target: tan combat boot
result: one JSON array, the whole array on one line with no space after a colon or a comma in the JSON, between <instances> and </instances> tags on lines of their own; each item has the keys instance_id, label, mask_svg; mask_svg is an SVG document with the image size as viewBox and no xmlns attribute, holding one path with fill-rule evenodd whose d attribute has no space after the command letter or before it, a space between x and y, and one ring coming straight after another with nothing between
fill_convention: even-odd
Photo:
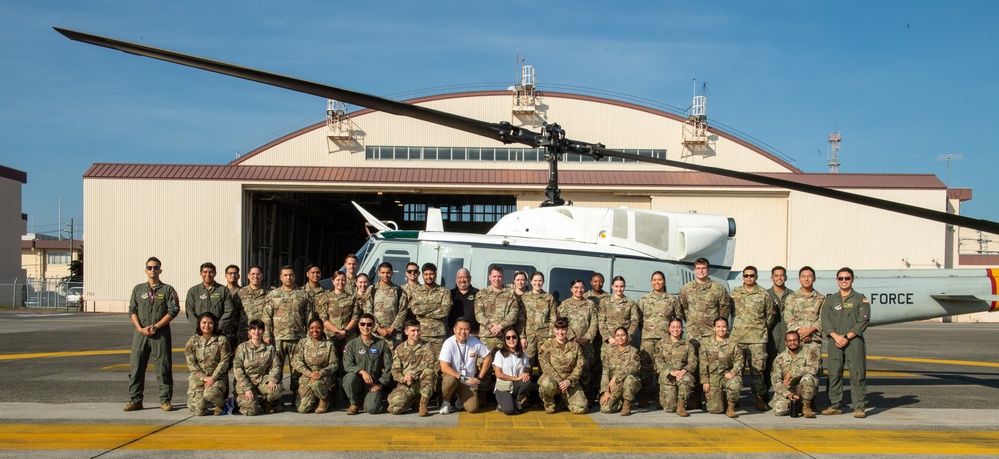
<instances>
[{"instance_id":1,"label":"tan combat boot","mask_svg":"<svg viewBox=\"0 0 999 459\"><path fill-rule=\"evenodd\" d=\"M732 418L736 418L739 416L738 415L735 410L736 406L736 402L729 402L728 405L728 409L725 413L728 417Z\"/></svg>"},{"instance_id":2,"label":"tan combat boot","mask_svg":"<svg viewBox=\"0 0 999 459\"><path fill-rule=\"evenodd\" d=\"M767 411L770 409L767 402L765 395L756 395L756 410L763 412Z\"/></svg>"},{"instance_id":3,"label":"tan combat boot","mask_svg":"<svg viewBox=\"0 0 999 459\"><path fill-rule=\"evenodd\" d=\"M329 407L326 399L320 399L318 406L314 412L314 413L318 414L322 414L328 412Z\"/></svg>"},{"instance_id":4,"label":"tan combat boot","mask_svg":"<svg viewBox=\"0 0 999 459\"><path fill-rule=\"evenodd\" d=\"M630 415L632 410L631 409L632 401L630 400L624 400L621 412L621 416L628 416Z\"/></svg>"},{"instance_id":5,"label":"tan combat boot","mask_svg":"<svg viewBox=\"0 0 999 459\"><path fill-rule=\"evenodd\" d=\"M821 412L822 415L839 415L843 414L842 410L839 408L834 406L830 406Z\"/></svg>"},{"instance_id":6,"label":"tan combat boot","mask_svg":"<svg viewBox=\"0 0 999 459\"><path fill-rule=\"evenodd\" d=\"M358 405L351 404L347 409L345 413L347 415L354 415L358 414L359 410L357 406Z\"/></svg>"},{"instance_id":7,"label":"tan combat boot","mask_svg":"<svg viewBox=\"0 0 999 459\"><path fill-rule=\"evenodd\" d=\"M419 417L425 417L429 416L428 406L430 399L425 396L421 396L419 404Z\"/></svg>"},{"instance_id":8,"label":"tan combat boot","mask_svg":"<svg viewBox=\"0 0 999 459\"><path fill-rule=\"evenodd\" d=\"M682 403L679 403L675 411L676 414L681 417L688 417L689 415L685 408L685 403L681 402Z\"/></svg>"},{"instance_id":9,"label":"tan combat boot","mask_svg":"<svg viewBox=\"0 0 999 459\"><path fill-rule=\"evenodd\" d=\"M815 418L816 415L812 408L811 404L812 402L808 400L803 400L802 415L806 418Z\"/></svg>"}]
</instances>

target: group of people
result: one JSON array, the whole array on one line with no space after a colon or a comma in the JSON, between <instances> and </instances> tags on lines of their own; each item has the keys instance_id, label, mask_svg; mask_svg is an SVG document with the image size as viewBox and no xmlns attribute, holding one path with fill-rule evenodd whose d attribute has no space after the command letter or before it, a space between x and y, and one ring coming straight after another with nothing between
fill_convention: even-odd
<instances>
[{"instance_id":1,"label":"group of people","mask_svg":"<svg viewBox=\"0 0 999 459\"><path fill-rule=\"evenodd\" d=\"M823 339L827 342L829 406L821 414L841 414L844 364L850 369L854 417L865 418L865 331L871 310L866 297L852 290L853 271L845 267L836 274L840 292L824 296L812 289L816 272L807 266L799 271L800 290L785 289L786 269L772 268L773 287L766 289L757 284L758 270L750 265L742 271L743 284L730 292L708 276L709 262L699 258L694 264L694 280L683 286L676 297L666 291L666 276L657 270L651 277L652 291L636 302L625 296L625 278L615 276L607 293L601 273L592 275L589 290L581 278L570 284L571 297L559 302L544 289L544 273L515 272L511 287L504 284L504 270L498 266L489 267L487 287L472 288L470 271L463 269L456 274L456 287L450 291L437 284L437 267L431 263L406 265L406 285L393 284L394 269L388 262L377 266L378 281L371 286L352 253L332 278L332 291L320 287L321 269L313 264L306 269L307 283L298 287L292 267L280 269L280 287L266 291L260 267L249 267L246 286L239 286L239 267L225 267L226 286L215 282L216 268L211 262L201 265L202 282L188 289L184 308L194 333L184 349L190 373L188 406L196 415L222 414L229 398L245 416L282 411L283 368L287 362L292 403L300 413L331 411L339 388L349 403L345 414L415 411L428 417L431 404L443 415L458 409L479 412L488 394L494 395L498 410L510 415L522 412L536 395L547 414L563 409L579 414L587 413L592 402L603 412L630 415L633 406L646 407L653 398L665 410L684 417L701 406L704 394L708 412L736 417L744 367L748 367L757 409L785 416L797 407L805 417L814 417ZM161 409L172 410L170 321L180 313L178 292L159 280L162 264L153 256L146 263L147 281L133 288L128 310L136 330L132 348L129 401L124 411L141 410L145 367L153 359L160 387Z\"/></svg>"}]
</instances>

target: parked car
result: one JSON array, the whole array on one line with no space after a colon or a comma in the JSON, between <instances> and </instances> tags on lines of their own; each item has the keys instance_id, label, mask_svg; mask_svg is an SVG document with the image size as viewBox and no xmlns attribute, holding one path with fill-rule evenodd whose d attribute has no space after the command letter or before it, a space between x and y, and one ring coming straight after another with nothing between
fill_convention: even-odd
<instances>
[{"instance_id":1,"label":"parked car","mask_svg":"<svg viewBox=\"0 0 999 459\"><path fill-rule=\"evenodd\" d=\"M76 307L82 310L83 300L83 287L70 287L66 296L66 301L67 307Z\"/></svg>"}]
</instances>

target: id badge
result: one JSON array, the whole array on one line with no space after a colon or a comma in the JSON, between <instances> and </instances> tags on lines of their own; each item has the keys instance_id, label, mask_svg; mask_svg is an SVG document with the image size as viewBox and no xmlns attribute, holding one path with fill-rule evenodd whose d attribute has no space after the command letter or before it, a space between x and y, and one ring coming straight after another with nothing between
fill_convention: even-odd
<instances>
[{"instance_id":1,"label":"id badge","mask_svg":"<svg viewBox=\"0 0 999 459\"><path fill-rule=\"evenodd\" d=\"M462 367L460 371L460 376L463 378L467 377L467 369L463 367Z\"/></svg>"}]
</instances>

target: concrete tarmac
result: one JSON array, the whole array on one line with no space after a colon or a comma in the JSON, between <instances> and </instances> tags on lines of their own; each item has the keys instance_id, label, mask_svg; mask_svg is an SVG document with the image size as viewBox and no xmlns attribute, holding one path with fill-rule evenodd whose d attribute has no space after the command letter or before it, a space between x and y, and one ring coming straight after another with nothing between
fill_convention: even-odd
<instances>
[{"instance_id":1,"label":"concrete tarmac","mask_svg":"<svg viewBox=\"0 0 999 459\"><path fill-rule=\"evenodd\" d=\"M402 450L409 457L437 457L443 452L463 452L462 457L592 457L650 455L680 458L695 454L716 457L825 457L927 455L999 455L999 354L995 344L999 324L911 323L868 329L868 419L858 420L849 415L794 419L758 412L750 406L747 388L737 420L698 411L686 419L654 409L639 409L631 416L607 415L592 407L589 415L547 414L536 408L515 417L493 411L419 417L414 414L345 416L342 403L335 412L321 415L287 412L254 417L241 416L193 417L186 407L187 376L182 347L192 332L186 320L177 320L172 327L174 354L174 412L162 412L157 405L157 384L151 371L147 371L146 410L129 413L120 410L127 401L128 351L134 329L125 315L20 311L0 311L0 457L237 457L310 457L323 456L398 457ZM827 406L823 377L817 405Z\"/></svg>"}]
</instances>

